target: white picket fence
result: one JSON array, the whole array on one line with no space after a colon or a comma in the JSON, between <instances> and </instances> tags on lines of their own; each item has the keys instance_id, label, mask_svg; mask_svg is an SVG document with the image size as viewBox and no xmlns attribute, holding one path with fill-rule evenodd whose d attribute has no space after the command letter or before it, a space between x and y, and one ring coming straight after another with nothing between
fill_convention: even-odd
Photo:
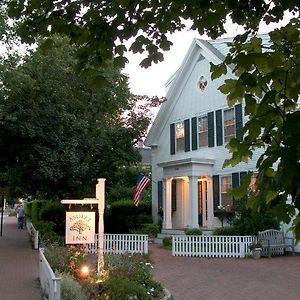
<instances>
[{"instance_id":1,"label":"white picket fence","mask_svg":"<svg viewBox=\"0 0 300 300\"><path fill-rule=\"evenodd\" d=\"M61 289L60 291L61 283L61 278L55 276L55 275L47 260L44 255L44 249L40 247L39 252L39 277L42 290L43 294L43 299L52 300L60 300L61 298Z\"/></svg>"},{"instance_id":2,"label":"white picket fence","mask_svg":"<svg viewBox=\"0 0 300 300\"><path fill-rule=\"evenodd\" d=\"M211 257L244 257L250 254L249 246L257 237L253 236L191 236L180 235L172 237L172 256L188 256Z\"/></svg>"},{"instance_id":3,"label":"white picket fence","mask_svg":"<svg viewBox=\"0 0 300 300\"><path fill-rule=\"evenodd\" d=\"M104 234L104 253L109 254L122 254L126 253L135 254L148 254L148 235L138 234ZM98 234L95 234L95 242L91 244L85 244L84 246L85 252L93 254L97 253L98 243Z\"/></svg>"},{"instance_id":4,"label":"white picket fence","mask_svg":"<svg viewBox=\"0 0 300 300\"><path fill-rule=\"evenodd\" d=\"M39 230L38 232L30 221L26 221L26 224L27 230L32 240L34 249L38 249L39 247Z\"/></svg>"}]
</instances>

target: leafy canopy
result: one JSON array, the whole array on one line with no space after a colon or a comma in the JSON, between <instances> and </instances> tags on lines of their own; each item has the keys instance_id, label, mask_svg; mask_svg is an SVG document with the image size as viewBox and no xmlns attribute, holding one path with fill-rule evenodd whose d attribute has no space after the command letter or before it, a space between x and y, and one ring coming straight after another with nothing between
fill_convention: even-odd
<instances>
[{"instance_id":1,"label":"leafy canopy","mask_svg":"<svg viewBox=\"0 0 300 300\"><path fill-rule=\"evenodd\" d=\"M85 80L74 73L74 66L77 62L73 55L75 50L68 42L67 38L53 37L54 44L51 50L44 52L42 41L37 50L24 57L21 61L15 57L10 57L2 61L0 65L1 86L0 91L0 148L1 152L0 161L0 172L5 174L13 196L42 194L48 198L54 198L86 196L88 192L94 194L94 185L96 178L105 177L110 184L118 182L117 173L118 169L139 161L139 156L133 144L144 135L148 127L151 115L146 112L142 115L139 110L134 109L139 97L133 97L129 91L126 77L113 67L104 69L99 67L97 72L107 79L108 84L99 91L94 90Z\"/></svg>"}]
</instances>

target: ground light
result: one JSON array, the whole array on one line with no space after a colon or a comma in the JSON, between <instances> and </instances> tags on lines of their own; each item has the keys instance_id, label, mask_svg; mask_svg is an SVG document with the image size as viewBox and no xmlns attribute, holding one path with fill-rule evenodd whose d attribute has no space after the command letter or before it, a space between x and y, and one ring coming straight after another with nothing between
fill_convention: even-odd
<instances>
[{"instance_id":1,"label":"ground light","mask_svg":"<svg viewBox=\"0 0 300 300\"><path fill-rule=\"evenodd\" d=\"M84 279L88 277L90 272L90 268L86 265L82 265L84 266L81 266L80 271L80 278Z\"/></svg>"}]
</instances>

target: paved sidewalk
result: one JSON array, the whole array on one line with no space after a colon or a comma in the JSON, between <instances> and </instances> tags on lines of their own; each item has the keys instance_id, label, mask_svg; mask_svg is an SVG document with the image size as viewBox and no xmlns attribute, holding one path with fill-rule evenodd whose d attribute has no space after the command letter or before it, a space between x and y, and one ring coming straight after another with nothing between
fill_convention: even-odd
<instances>
[{"instance_id":1,"label":"paved sidewalk","mask_svg":"<svg viewBox=\"0 0 300 300\"><path fill-rule=\"evenodd\" d=\"M41 300L41 292L39 287L38 274L38 251L32 249L28 236L27 229L17 229L17 221L16 217L10 217L4 216L3 234L0 237L0 300Z\"/></svg>"},{"instance_id":2,"label":"paved sidewalk","mask_svg":"<svg viewBox=\"0 0 300 300\"><path fill-rule=\"evenodd\" d=\"M300 255L290 255L279 257L267 258L263 258L256 260L250 258L240 259L232 259L188 257L172 257L171 251L161 248L161 246L156 244L150 244L149 248L150 252L150 258L154 265L154 276L166 288L170 291L175 300L248 300L292 300L300 298Z\"/></svg>"}]
</instances>

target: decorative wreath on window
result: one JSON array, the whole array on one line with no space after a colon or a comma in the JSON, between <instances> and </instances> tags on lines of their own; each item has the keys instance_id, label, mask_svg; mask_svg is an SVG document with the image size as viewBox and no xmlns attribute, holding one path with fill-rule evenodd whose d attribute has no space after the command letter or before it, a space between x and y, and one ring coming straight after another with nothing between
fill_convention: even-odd
<instances>
[{"instance_id":1,"label":"decorative wreath on window","mask_svg":"<svg viewBox=\"0 0 300 300\"><path fill-rule=\"evenodd\" d=\"M208 82L204 75L201 75L197 83L197 88L202 91L205 89L208 83Z\"/></svg>"}]
</instances>

